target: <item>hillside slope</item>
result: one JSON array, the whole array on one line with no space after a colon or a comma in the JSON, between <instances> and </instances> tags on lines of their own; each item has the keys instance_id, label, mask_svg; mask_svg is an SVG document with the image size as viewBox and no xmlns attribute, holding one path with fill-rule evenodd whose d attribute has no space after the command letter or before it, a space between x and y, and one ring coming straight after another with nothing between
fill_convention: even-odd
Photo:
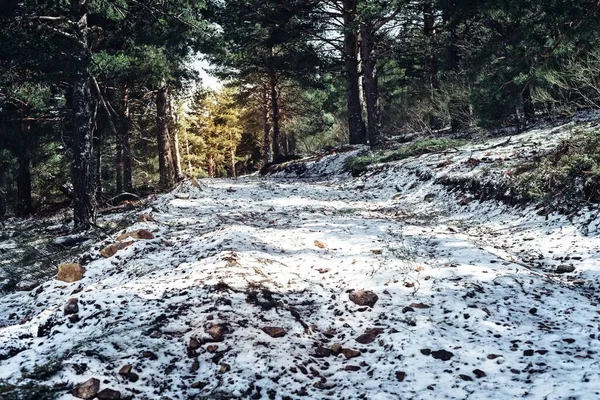
<instances>
[{"instance_id":1,"label":"hillside slope","mask_svg":"<svg viewBox=\"0 0 600 400\"><path fill-rule=\"evenodd\" d=\"M585 209L576 215L538 214L533 207L514 208L496 201L481 202L470 194L449 191L439 177L478 174L488 161L509 164L531 152L552 148L570 132L563 126L490 141L373 167L358 179L339 172L345 161L362 150L330 155L304 164L298 179L298 169L282 170L267 178L249 177L236 180L203 180L201 190L188 183L157 199L127 231L149 230L155 238L137 240L108 259L100 256L99 250L118 240L115 236L90 248L84 279L72 284L52 280L31 291L0 296L0 394L2 398L70 398L73 385L97 378L102 398L175 399L253 398L294 399L303 397L325 399L479 399L483 398L584 399L600 397L599 219L595 209ZM75 302L77 298L78 318L65 314ZM476 157L482 161L475 166L467 161Z\"/></svg>"}]
</instances>

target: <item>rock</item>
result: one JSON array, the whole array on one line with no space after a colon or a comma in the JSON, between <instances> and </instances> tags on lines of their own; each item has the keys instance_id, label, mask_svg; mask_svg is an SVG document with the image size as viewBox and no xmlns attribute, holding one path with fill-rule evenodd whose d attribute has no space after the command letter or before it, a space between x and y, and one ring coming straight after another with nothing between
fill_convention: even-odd
<instances>
[{"instance_id":1,"label":"rock","mask_svg":"<svg viewBox=\"0 0 600 400\"><path fill-rule=\"evenodd\" d=\"M530 357L534 355L534 350L530 349L523 351L523 356Z\"/></svg>"},{"instance_id":2,"label":"rock","mask_svg":"<svg viewBox=\"0 0 600 400\"><path fill-rule=\"evenodd\" d=\"M365 333L361 335L357 338L356 339L357 342L363 344L369 344L375 341L378 336L384 332L384 330L380 328L375 328L371 329L368 329Z\"/></svg>"},{"instance_id":3,"label":"rock","mask_svg":"<svg viewBox=\"0 0 600 400\"><path fill-rule=\"evenodd\" d=\"M471 376L463 374L460 374L459 377L464 381L473 381L473 378Z\"/></svg>"},{"instance_id":4,"label":"rock","mask_svg":"<svg viewBox=\"0 0 600 400\"><path fill-rule=\"evenodd\" d=\"M328 338L333 338L337 333L337 331L333 329L330 329L323 332L323 335Z\"/></svg>"},{"instance_id":5,"label":"rock","mask_svg":"<svg viewBox=\"0 0 600 400\"><path fill-rule=\"evenodd\" d=\"M454 355L454 354L448 351L444 350L440 350L436 351L432 351L431 354L434 359L439 359L443 361L447 361L451 359Z\"/></svg>"},{"instance_id":6,"label":"rock","mask_svg":"<svg viewBox=\"0 0 600 400\"><path fill-rule=\"evenodd\" d=\"M190 373L193 373L199 370L200 366L199 362L196 360L192 362L192 366L190 368Z\"/></svg>"},{"instance_id":7,"label":"rock","mask_svg":"<svg viewBox=\"0 0 600 400\"><path fill-rule=\"evenodd\" d=\"M188 193L177 193L173 196L178 199L182 199L185 200L190 199L190 194Z\"/></svg>"},{"instance_id":8,"label":"rock","mask_svg":"<svg viewBox=\"0 0 600 400\"><path fill-rule=\"evenodd\" d=\"M405 380L406 374L404 371L397 371L395 374L396 377L399 382L403 382Z\"/></svg>"},{"instance_id":9,"label":"rock","mask_svg":"<svg viewBox=\"0 0 600 400\"><path fill-rule=\"evenodd\" d=\"M231 366L229 364L225 363L221 363L220 366L219 373L222 374L229 372L231 370Z\"/></svg>"},{"instance_id":10,"label":"rock","mask_svg":"<svg viewBox=\"0 0 600 400\"><path fill-rule=\"evenodd\" d=\"M119 371L119 375L126 376L130 375L132 371L132 365L128 364L125 364Z\"/></svg>"},{"instance_id":11,"label":"rock","mask_svg":"<svg viewBox=\"0 0 600 400\"><path fill-rule=\"evenodd\" d=\"M407 307L409 306L402 308L402 313L415 312L415 310L411 307Z\"/></svg>"},{"instance_id":12,"label":"rock","mask_svg":"<svg viewBox=\"0 0 600 400\"><path fill-rule=\"evenodd\" d=\"M381 249L371 249L370 252L376 255L381 255L383 252L383 250Z\"/></svg>"},{"instance_id":13,"label":"rock","mask_svg":"<svg viewBox=\"0 0 600 400\"><path fill-rule=\"evenodd\" d=\"M150 351L143 351L142 356L151 360L158 360L158 357L154 352Z\"/></svg>"},{"instance_id":14,"label":"rock","mask_svg":"<svg viewBox=\"0 0 600 400\"><path fill-rule=\"evenodd\" d=\"M78 299L76 298L70 298L65 305L63 309L64 313L64 315L68 315L77 314L79 311L78 303Z\"/></svg>"},{"instance_id":15,"label":"rock","mask_svg":"<svg viewBox=\"0 0 600 400\"><path fill-rule=\"evenodd\" d=\"M378 300L378 296L374 292L370 291L356 290L349 293L349 299L354 303L360 306L364 306L373 307Z\"/></svg>"},{"instance_id":16,"label":"rock","mask_svg":"<svg viewBox=\"0 0 600 400\"><path fill-rule=\"evenodd\" d=\"M74 324L80 321L80 318L78 314L73 314L75 315L70 315L68 319L69 319L70 322Z\"/></svg>"},{"instance_id":17,"label":"rock","mask_svg":"<svg viewBox=\"0 0 600 400\"><path fill-rule=\"evenodd\" d=\"M348 359L354 358L360 356L361 354L361 352L360 351L351 349L343 348L341 351L342 354Z\"/></svg>"},{"instance_id":18,"label":"rock","mask_svg":"<svg viewBox=\"0 0 600 400\"><path fill-rule=\"evenodd\" d=\"M219 342L223 341L225 334L229 332L226 326L221 324L211 324L210 328L205 329L205 333L206 333L211 337L213 341L218 342Z\"/></svg>"},{"instance_id":19,"label":"rock","mask_svg":"<svg viewBox=\"0 0 600 400\"><path fill-rule=\"evenodd\" d=\"M555 273L560 274L570 273L574 272L576 268L574 266L570 265L561 265L556 268Z\"/></svg>"},{"instance_id":20,"label":"rock","mask_svg":"<svg viewBox=\"0 0 600 400\"><path fill-rule=\"evenodd\" d=\"M563 338L565 339L561 339L565 342L569 344L571 344L575 342L576 340L572 338Z\"/></svg>"},{"instance_id":21,"label":"rock","mask_svg":"<svg viewBox=\"0 0 600 400\"><path fill-rule=\"evenodd\" d=\"M102 249L100 252L101 255L106 258L109 258L113 256L119 251L133 244L135 242L133 241L127 241L125 242L118 242L110 245Z\"/></svg>"},{"instance_id":22,"label":"rock","mask_svg":"<svg viewBox=\"0 0 600 400\"><path fill-rule=\"evenodd\" d=\"M423 355L427 356L431 355L431 350L429 349L421 349L420 351Z\"/></svg>"},{"instance_id":23,"label":"rock","mask_svg":"<svg viewBox=\"0 0 600 400\"><path fill-rule=\"evenodd\" d=\"M118 391L106 388L101 391L97 393L96 398L99 400L120 400L121 398L121 393Z\"/></svg>"},{"instance_id":24,"label":"rock","mask_svg":"<svg viewBox=\"0 0 600 400\"><path fill-rule=\"evenodd\" d=\"M138 222L156 222L154 218L149 214L142 214L138 216Z\"/></svg>"},{"instance_id":25,"label":"rock","mask_svg":"<svg viewBox=\"0 0 600 400\"><path fill-rule=\"evenodd\" d=\"M75 282L81 280L84 276L86 269L76 262L71 264L59 264L58 269L57 280L69 283Z\"/></svg>"},{"instance_id":26,"label":"rock","mask_svg":"<svg viewBox=\"0 0 600 400\"><path fill-rule=\"evenodd\" d=\"M92 378L87 381L77 384L72 391L73 396L83 399L92 399L96 396L99 391L100 385L100 380Z\"/></svg>"},{"instance_id":27,"label":"rock","mask_svg":"<svg viewBox=\"0 0 600 400\"><path fill-rule=\"evenodd\" d=\"M189 348L194 350L198 349L201 345L199 341L196 338L192 337L189 342L188 347Z\"/></svg>"},{"instance_id":28,"label":"rock","mask_svg":"<svg viewBox=\"0 0 600 400\"><path fill-rule=\"evenodd\" d=\"M428 309L432 307L423 303L413 303L408 306L411 307L415 309Z\"/></svg>"},{"instance_id":29,"label":"rock","mask_svg":"<svg viewBox=\"0 0 600 400\"><path fill-rule=\"evenodd\" d=\"M208 382L204 382L198 381L200 382L196 382L191 385L191 388L196 389L202 389L208 385Z\"/></svg>"},{"instance_id":30,"label":"rock","mask_svg":"<svg viewBox=\"0 0 600 400\"><path fill-rule=\"evenodd\" d=\"M344 369L345 371L349 371L354 372L360 370L360 366L350 365L346 365Z\"/></svg>"},{"instance_id":31,"label":"rock","mask_svg":"<svg viewBox=\"0 0 600 400\"><path fill-rule=\"evenodd\" d=\"M321 249L324 249L328 247L325 243L318 240L315 240L314 243L315 246Z\"/></svg>"},{"instance_id":32,"label":"rock","mask_svg":"<svg viewBox=\"0 0 600 400\"><path fill-rule=\"evenodd\" d=\"M218 346L214 345L209 345L207 348L207 352L212 354L216 352L218 350Z\"/></svg>"},{"instance_id":33,"label":"rock","mask_svg":"<svg viewBox=\"0 0 600 400\"><path fill-rule=\"evenodd\" d=\"M331 350L332 354L336 355L336 356L341 353L342 349L342 346L338 343L336 343L331 346Z\"/></svg>"},{"instance_id":34,"label":"rock","mask_svg":"<svg viewBox=\"0 0 600 400\"><path fill-rule=\"evenodd\" d=\"M475 376L480 379L481 378L486 377L487 375L485 372L479 369L476 369L472 371Z\"/></svg>"},{"instance_id":35,"label":"rock","mask_svg":"<svg viewBox=\"0 0 600 400\"><path fill-rule=\"evenodd\" d=\"M117 241L122 241L128 238L129 237L133 239L139 239L150 240L155 238L155 236L149 231L145 229L141 229L130 232L126 232L117 237Z\"/></svg>"},{"instance_id":36,"label":"rock","mask_svg":"<svg viewBox=\"0 0 600 400\"><path fill-rule=\"evenodd\" d=\"M262 329L265 333L274 338L277 338L282 337L286 335L286 330L282 328L278 327L263 327Z\"/></svg>"},{"instance_id":37,"label":"rock","mask_svg":"<svg viewBox=\"0 0 600 400\"><path fill-rule=\"evenodd\" d=\"M424 201L428 202L432 202L435 200L436 196L433 194L428 194L424 197Z\"/></svg>"},{"instance_id":38,"label":"rock","mask_svg":"<svg viewBox=\"0 0 600 400\"><path fill-rule=\"evenodd\" d=\"M538 310L538 309L534 307L530 309L529 312L532 315L536 315Z\"/></svg>"},{"instance_id":39,"label":"rock","mask_svg":"<svg viewBox=\"0 0 600 400\"><path fill-rule=\"evenodd\" d=\"M332 351L330 349L320 346L316 348L314 353L313 356L318 358L322 358L329 357L332 353Z\"/></svg>"},{"instance_id":40,"label":"rock","mask_svg":"<svg viewBox=\"0 0 600 400\"><path fill-rule=\"evenodd\" d=\"M139 379L139 375L135 373L131 372L128 376L129 381L133 383L137 382Z\"/></svg>"},{"instance_id":41,"label":"rock","mask_svg":"<svg viewBox=\"0 0 600 400\"><path fill-rule=\"evenodd\" d=\"M502 355L492 354L488 354L487 357L487 359L492 360L497 359L495 358L503 357Z\"/></svg>"}]
</instances>

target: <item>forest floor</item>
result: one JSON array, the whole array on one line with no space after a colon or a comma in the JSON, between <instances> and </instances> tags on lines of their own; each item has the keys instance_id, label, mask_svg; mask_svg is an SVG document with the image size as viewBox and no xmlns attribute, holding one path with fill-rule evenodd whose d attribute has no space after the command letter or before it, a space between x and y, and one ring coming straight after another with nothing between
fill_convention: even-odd
<instances>
[{"instance_id":1,"label":"forest floor","mask_svg":"<svg viewBox=\"0 0 600 400\"><path fill-rule=\"evenodd\" d=\"M272 176L200 181L200 189L187 182L169 194L157 198L137 214L146 216L126 230L149 229L155 238L140 239L108 259L99 256L99 250L116 241L116 235L87 245L85 278L70 285L53 279L30 291L14 292L0 296L0 398L51 398L70 399L73 386L95 377L100 389L120 391L120 398L152 399L295 399L300 398L331 399L600 399L600 220L597 209L590 208L571 215L541 214L533 207L512 207L493 201L482 202L434 182L442 174L476 174L480 166L468 161L476 157L484 164L504 164L556 145L569 132L565 126L498 139L376 167L358 179L339 172L346 159L357 152L334 154L305 163L301 176L283 171ZM65 315L64 307L72 297L78 300L78 319ZM119 398L116 392L105 390L98 398Z\"/></svg>"}]
</instances>

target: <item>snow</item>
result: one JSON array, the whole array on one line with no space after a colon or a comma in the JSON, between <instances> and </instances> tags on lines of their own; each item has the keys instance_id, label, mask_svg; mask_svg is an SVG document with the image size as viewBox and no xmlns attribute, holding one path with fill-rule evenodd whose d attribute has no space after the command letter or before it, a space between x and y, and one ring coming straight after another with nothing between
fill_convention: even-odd
<instances>
[{"instance_id":1,"label":"snow","mask_svg":"<svg viewBox=\"0 0 600 400\"><path fill-rule=\"evenodd\" d=\"M138 241L107 260L99 257L100 243L90 250L96 255L82 281L70 284L50 280L37 290L0 296L0 381L23 384L22 373L57 359L64 363L57 373L41 380L42 384L79 383L95 376L102 386L139 398L214 398L221 392L237 398L434 399L494 398L587 399L600 397L600 339L598 210L589 209L572 218L556 214L538 216L533 208L513 208L494 202L460 204L459 197L434 181L416 177L425 170L431 175L481 173L463 163L475 154L506 160L508 167L526 152L543 151L570 134L567 126L534 130L523 134L456 149L452 153L426 155L375 168L359 179L339 172L346 159L365 149L333 155L310 161L301 179L281 171L268 178L248 177L232 180L201 180L201 189L186 183L174 192L158 197L143 214L152 214L155 222L138 222L126 230L150 229L156 239ZM228 330L222 342L204 342L197 351L198 371L189 371L195 358L187 349L190 339L210 339L204 330L212 324L223 324ZM350 360L342 356L314 357L317 346L329 348L335 343L362 353ZM380 297L373 308L356 306L347 295L357 289L371 290ZM79 322L71 324L61 310L71 297L79 298ZM359 344L355 339L371 327L384 329L372 344ZM141 379L132 383L117 373L127 363ZM286 336L273 339L261 330L267 325L286 329ZM554 274L555 267L569 263L577 268L573 274ZM433 358L426 349L454 353L448 361ZM48 336L37 337L39 325L55 320ZM231 365L230 372L218 373L222 362ZM143 351L153 351L159 359L144 358ZM203 389L192 389L194 382L205 382ZM397 371L407 374L402 383L396 377ZM207 352L208 345L218 345L216 353ZM450 157L452 164L437 166ZM72 399L67 391L58 398ZM474 370L486 373L479 379Z\"/></svg>"}]
</instances>

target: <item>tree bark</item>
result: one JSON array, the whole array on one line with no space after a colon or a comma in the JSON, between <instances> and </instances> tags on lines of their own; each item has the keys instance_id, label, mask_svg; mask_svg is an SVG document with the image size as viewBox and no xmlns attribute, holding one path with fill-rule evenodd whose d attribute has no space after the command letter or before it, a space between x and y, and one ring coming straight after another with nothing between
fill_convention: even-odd
<instances>
[{"instance_id":1,"label":"tree bark","mask_svg":"<svg viewBox=\"0 0 600 400\"><path fill-rule=\"evenodd\" d=\"M369 23L362 23L360 28L361 38L360 44L363 76L363 85L364 97L367 111L368 133L370 147L374 149L378 147L381 141L381 126L378 99L378 92L376 72L376 67L373 53L374 49L374 37Z\"/></svg>"},{"instance_id":2,"label":"tree bark","mask_svg":"<svg viewBox=\"0 0 600 400\"><path fill-rule=\"evenodd\" d=\"M123 127L121 136L122 156L123 180L123 190L129 192L133 191L132 168L132 156L130 143L131 127L131 122L129 100L129 89L125 88L123 92L123 117L124 115Z\"/></svg>"},{"instance_id":3,"label":"tree bark","mask_svg":"<svg viewBox=\"0 0 600 400\"><path fill-rule=\"evenodd\" d=\"M273 136L272 140L273 154L274 160L276 163L281 162L282 158L280 142L280 114L278 94L278 81L276 71L272 70L270 72L270 91L271 113L271 117L273 129Z\"/></svg>"},{"instance_id":4,"label":"tree bark","mask_svg":"<svg viewBox=\"0 0 600 400\"><path fill-rule=\"evenodd\" d=\"M159 167L160 179L159 184L162 189L169 189L173 187L175 183L175 177L174 164L172 155L171 143L168 120L168 107L169 101L168 88L165 86L158 90L156 99L157 115L157 133L158 147Z\"/></svg>"},{"instance_id":5,"label":"tree bark","mask_svg":"<svg viewBox=\"0 0 600 400\"><path fill-rule=\"evenodd\" d=\"M530 86L528 84L523 91L522 94L523 109L525 120L529 121L535 118L535 108Z\"/></svg>"},{"instance_id":6,"label":"tree bark","mask_svg":"<svg viewBox=\"0 0 600 400\"><path fill-rule=\"evenodd\" d=\"M169 123L170 121L169 127L171 143L172 156L174 173L176 182L183 180L183 174L181 166L181 155L179 147L179 137L177 127L177 115L173 111L171 98L169 98L168 107Z\"/></svg>"},{"instance_id":7,"label":"tree bark","mask_svg":"<svg viewBox=\"0 0 600 400\"><path fill-rule=\"evenodd\" d=\"M90 60L88 45L88 29L87 22L88 0L71 0L71 9L77 32L77 36L81 42L75 53L77 58L75 62L76 72L73 80L72 109L74 130L73 135L73 149L72 172L73 194L74 228L79 231L89 229L95 220L96 209L95 190L91 167L91 162L93 146L91 108L92 96L91 97L89 68Z\"/></svg>"},{"instance_id":8,"label":"tree bark","mask_svg":"<svg viewBox=\"0 0 600 400\"><path fill-rule=\"evenodd\" d=\"M214 178L215 176L214 159L212 154L209 154L208 157L207 162L208 160L208 174L210 178Z\"/></svg>"},{"instance_id":9,"label":"tree bark","mask_svg":"<svg viewBox=\"0 0 600 400\"><path fill-rule=\"evenodd\" d=\"M232 177L237 178L236 165L235 157L236 149L235 147L232 147L230 151L230 157L231 167Z\"/></svg>"},{"instance_id":10,"label":"tree bark","mask_svg":"<svg viewBox=\"0 0 600 400\"><path fill-rule=\"evenodd\" d=\"M263 130L263 157L264 165L266 165L272 161L272 152L271 137L270 135L271 131L271 127L269 118L270 108L269 95L269 91L267 87L263 87L263 117L264 121Z\"/></svg>"},{"instance_id":11,"label":"tree bark","mask_svg":"<svg viewBox=\"0 0 600 400\"><path fill-rule=\"evenodd\" d=\"M367 138L365 126L362 115L362 109L360 97L359 71L358 50L358 29L356 19L357 0L343 0L344 40L344 57L346 81L346 95L348 116L349 138L350 144L363 144L367 142Z\"/></svg>"},{"instance_id":12,"label":"tree bark","mask_svg":"<svg viewBox=\"0 0 600 400\"><path fill-rule=\"evenodd\" d=\"M20 133L20 139L17 151L18 168L17 175L17 195L16 216L25 216L31 214L32 210L32 192L30 167L31 161L30 137L31 123L28 119L31 109L29 105L23 104L20 107L21 116Z\"/></svg>"}]
</instances>

